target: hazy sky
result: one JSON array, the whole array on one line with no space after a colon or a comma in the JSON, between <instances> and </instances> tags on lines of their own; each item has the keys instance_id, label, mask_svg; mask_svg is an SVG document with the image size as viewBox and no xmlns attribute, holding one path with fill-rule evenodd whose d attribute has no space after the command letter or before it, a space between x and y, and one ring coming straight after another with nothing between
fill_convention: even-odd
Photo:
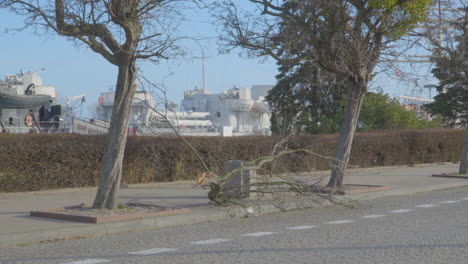
<instances>
[{"instance_id":1,"label":"hazy sky","mask_svg":"<svg viewBox=\"0 0 468 264\"><path fill-rule=\"evenodd\" d=\"M0 10L0 79L6 74L17 74L22 68L26 71L35 71L43 68L47 70L39 74L44 79L44 85L50 85L56 87L59 98L85 94L87 99L86 108L97 102L100 93L107 91L116 85L116 67L110 64L99 55L84 46L76 47L73 42L54 34L40 35L34 34L33 28L20 31L5 30L22 27L23 18ZM204 37L208 39L200 41L201 45L188 41L186 47L188 54L185 58L163 62L158 65L144 63L139 65L148 79L158 83L164 83L168 92L168 99L179 104L183 96L183 91L192 89L196 86L202 87L202 60L190 58L201 55L201 47L206 55L212 58L206 60L207 78L207 86L210 92L216 92L233 87L250 87L256 84L275 84L276 66L273 61L265 62L240 57L236 52L228 55L218 55L217 32L212 20L206 11L191 12L188 17L190 23L183 24L180 29L193 36Z\"/></svg>"}]
</instances>

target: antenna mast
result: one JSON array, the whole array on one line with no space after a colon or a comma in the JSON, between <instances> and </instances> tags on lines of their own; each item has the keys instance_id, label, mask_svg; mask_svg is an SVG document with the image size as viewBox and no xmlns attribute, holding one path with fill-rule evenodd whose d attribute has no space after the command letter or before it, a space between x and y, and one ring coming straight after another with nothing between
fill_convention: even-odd
<instances>
[{"instance_id":1,"label":"antenna mast","mask_svg":"<svg viewBox=\"0 0 468 264\"><path fill-rule=\"evenodd\" d=\"M202 56L200 57L192 57L195 59L201 59L202 61L202 65L203 83L203 90L205 91L207 90L207 86L206 68L206 59L212 58L210 57L206 57L202 48L201 53L202 51Z\"/></svg>"}]
</instances>

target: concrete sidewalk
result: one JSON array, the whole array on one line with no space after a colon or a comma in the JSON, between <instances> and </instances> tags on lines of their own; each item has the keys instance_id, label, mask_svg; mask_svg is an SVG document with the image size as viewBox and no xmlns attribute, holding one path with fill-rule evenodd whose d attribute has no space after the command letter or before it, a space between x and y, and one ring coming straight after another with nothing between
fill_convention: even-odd
<instances>
[{"instance_id":1,"label":"concrete sidewalk","mask_svg":"<svg viewBox=\"0 0 468 264\"><path fill-rule=\"evenodd\" d=\"M70 189L25 193L0 193L0 248L10 247L45 241L51 241L69 238L100 236L125 232L151 229L170 226L191 224L253 215L312 207L318 205L305 202L292 202L286 203L281 206L265 204L261 205L255 204L250 208L232 206L222 207L216 207L208 204L207 194L209 190L196 187L193 182L181 182L177 183L131 185L127 188L121 188L119 200L150 203L158 205L191 208L191 213L187 214L149 218L110 223L92 224L46 219L29 216L29 210L45 210L84 203L92 203L96 189L92 188ZM468 185L468 180L464 179L436 178L430 176L436 173L449 173L457 171L458 164L445 164L441 165L430 164L411 167L389 167L349 170L344 183L353 184L381 185L390 187L389 190L351 195L345 198L358 199L369 199L387 196L409 194Z\"/></svg>"}]
</instances>

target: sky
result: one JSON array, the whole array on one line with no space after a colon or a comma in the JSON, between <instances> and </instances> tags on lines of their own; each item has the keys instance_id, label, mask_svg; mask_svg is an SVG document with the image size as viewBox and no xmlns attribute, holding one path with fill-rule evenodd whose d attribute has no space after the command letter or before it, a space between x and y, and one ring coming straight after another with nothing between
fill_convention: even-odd
<instances>
[{"instance_id":1,"label":"sky","mask_svg":"<svg viewBox=\"0 0 468 264\"><path fill-rule=\"evenodd\" d=\"M40 30L38 35L33 28L28 28L21 31L10 30L22 27L24 19L0 9L0 76L3 80L4 74L17 74L21 69L34 72L40 69L46 69L40 73L45 85L55 86L59 99L63 100L68 96L87 95L82 117L90 117L91 110L97 102L100 93L108 91L116 86L117 68L108 62L85 46L75 46L73 42L63 37L53 34L45 34ZM167 99L179 104L183 97L183 91L203 86L202 60L192 58L203 54L211 58L206 60L207 84L208 89L212 94L234 87L250 87L254 85L272 85L276 83L275 78L278 69L273 60L250 59L239 55L240 49L228 54L218 54L219 47L216 27L214 22L207 10L192 10L187 13L188 22L181 25L180 29L186 34L205 38L197 43L188 40L184 47L187 52L187 57L163 61L159 64L143 63L139 64L144 76L153 82L164 84L167 90ZM372 84L371 90L381 89L392 96L405 95L420 97L428 97L427 91L421 91L423 86L434 82L433 78L428 78L432 65L415 65L416 69L402 70L402 72L411 72L426 76L420 77L410 76L409 81L398 81L399 77L394 74L379 74ZM409 68L403 64L402 68Z\"/></svg>"},{"instance_id":2,"label":"sky","mask_svg":"<svg viewBox=\"0 0 468 264\"><path fill-rule=\"evenodd\" d=\"M23 26L23 18L0 10L0 78L3 79L5 74L17 74L21 69L32 72L42 69L46 70L40 73L44 85L55 86L60 100L69 96L86 95L84 114L89 116L89 109L97 102L100 93L109 91L115 86L117 74L117 68L83 45L78 47L71 41L63 37L52 34L45 34L41 30L37 35L31 27L21 31L10 30ZM184 47L187 53L186 57L167 61L163 61L157 65L150 63L143 63L139 64L146 78L156 83L163 83L166 87L168 100L180 104L184 91L203 86L202 61L191 57L201 56L202 48L206 58L207 87L211 94L234 87L251 87L252 85L275 84L276 66L272 60L265 62L239 56L238 51L231 54L223 55L218 52L217 32L212 20L206 9L188 14L189 23L181 24L181 30L188 32L193 36L206 38L197 44L188 42Z\"/></svg>"}]
</instances>

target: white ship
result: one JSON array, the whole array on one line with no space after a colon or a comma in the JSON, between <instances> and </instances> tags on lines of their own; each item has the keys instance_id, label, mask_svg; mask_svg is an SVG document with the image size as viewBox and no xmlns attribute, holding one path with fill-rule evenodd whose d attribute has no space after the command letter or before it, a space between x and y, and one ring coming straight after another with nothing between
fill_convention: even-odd
<instances>
[{"instance_id":1,"label":"white ship","mask_svg":"<svg viewBox=\"0 0 468 264\"><path fill-rule=\"evenodd\" d=\"M270 118L271 114L268 105L264 102L264 98L269 90L274 86L270 85L255 85L252 89L244 88L234 88L222 91L220 94L212 94L203 89L196 89L185 92L182 102L182 107L184 111L203 112L209 113L208 119L212 122L213 126L217 128L220 132L234 133L234 135L269 134L270 128Z\"/></svg>"},{"instance_id":2,"label":"white ship","mask_svg":"<svg viewBox=\"0 0 468 264\"><path fill-rule=\"evenodd\" d=\"M166 103L166 108L155 112L152 108L156 109L155 103L149 93L142 91L136 93L132 102L129 125L129 134L149 135L174 134L173 128L177 129L180 134L191 136L216 136L220 135L227 136L262 134L260 135L270 134L270 111L268 105L264 102L264 98L273 85L258 85L251 88L234 88L223 91L219 94L212 94L204 89L196 89L184 92L181 109L175 103ZM109 125L115 92L107 92L100 95L94 120Z\"/></svg>"}]
</instances>

